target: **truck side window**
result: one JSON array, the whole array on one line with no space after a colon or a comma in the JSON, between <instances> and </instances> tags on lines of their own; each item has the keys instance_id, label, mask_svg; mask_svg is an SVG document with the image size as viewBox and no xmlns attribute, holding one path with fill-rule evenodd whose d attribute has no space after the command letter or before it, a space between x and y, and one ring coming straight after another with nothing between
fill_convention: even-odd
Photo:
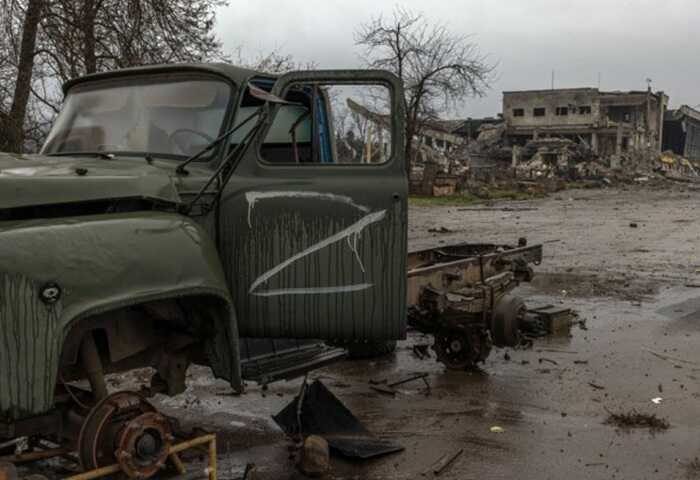
<instances>
[{"instance_id":1,"label":"truck side window","mask_svg":"<svg viewBox=\"0 0 700 480\"><path fill-rule=\"evenodd\" d=\"M315 85L294 85L289 90L285 99L296 104L280 106L265 139L261 151L263 161L278 164L317 164L322 165L345 164L377 164L386 162L391 158L392 132L389 89L383 86L373 85ZM242 112L238 115L243 118L250 113Z\"/></svg>"},{"instance_id":2,"label":"truck side window","mask_svg":"<svg viewBox=\"0 0 700 480\"><path fill-rule=\"evenodd\" d=\"M313 161L312 134L312 111L307 107L299 105L282 105L279 110L263 142L262 155L265 160L274 163L308 163Z\"/></svg>"},{"instance_id":3,"label":"truck side window","mask_svg":"<svg viewBox=\"0 0 700 480\"><path fill-rule=\"evenodd\" d=\"M312 96L309 91L295 89L287 95L287 99L294 104L280 106L270 128L265 137L261 151L262 157L267 161L273 163L308 163L313 162L313 132L312 117L313 113ZM236 114L235 124L241 122L261 106L263 102L246 93ZM254 122L249 122L230 137L231 146L237 145L248 133L253 126ZM256 87L269 91L275 82L260 78L251 81Z\"/></svg>"},{"instance_id":4,"label":"truck side window","mask_svg":"<svg viewBox=\"0 0 700 480\"><path fill-rule=\"evenodd\" d=\"M393 142L391 100L390 92L387 87L379 85L334 85L326 87L332 139L331 143L335 162L343 164L383 164L391 159Z\"/></svg>"}]
</instances>

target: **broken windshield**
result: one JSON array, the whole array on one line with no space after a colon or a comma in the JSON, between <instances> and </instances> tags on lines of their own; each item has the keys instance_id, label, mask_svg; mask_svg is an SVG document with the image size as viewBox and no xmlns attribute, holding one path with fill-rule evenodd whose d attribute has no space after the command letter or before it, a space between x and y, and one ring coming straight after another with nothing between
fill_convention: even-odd
<instances>
[{"instance_id":1,"label":"broken windshield","mask_svg":"<svg viewBox=\"0 0 700 480\"><path fill-rule=\"evenodd\" d=\"M193 79L154 81L151 76L151 81L103 84L96 86L77 87L71 90L42 150L44 154L79 154L104 152L130 154L146 154L178 157L188 157L200 151L219 136L231 95L229 84L215 80Z\"/></svg>"}]
</instances>

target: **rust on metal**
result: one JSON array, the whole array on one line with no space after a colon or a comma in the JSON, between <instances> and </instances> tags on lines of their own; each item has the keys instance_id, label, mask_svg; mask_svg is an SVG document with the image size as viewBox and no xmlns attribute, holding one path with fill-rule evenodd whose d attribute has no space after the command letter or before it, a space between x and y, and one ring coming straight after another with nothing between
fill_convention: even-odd
<instances>
[{"instance_id":1,"label":"rust on metal","mask_svg":"<svg viewBox=\"0 0 700 480\"><path fill-rule=\"evenodd\" d=\"M408 317L409 325L424 333L433 334L435 342L433 346L439 361L451 369L459 370L471 368L487 358L493 346L516 346L522 341L520 332L526 311L524 303L521 299L507 295L522 281L530 281L534 275L530 263L538 264L542 258L542 245L527 246L526 241L519 241L517 247L503 246L488 244L460 244L413 252L408 255L407 289Z\"/></svg>"}]
</instances>

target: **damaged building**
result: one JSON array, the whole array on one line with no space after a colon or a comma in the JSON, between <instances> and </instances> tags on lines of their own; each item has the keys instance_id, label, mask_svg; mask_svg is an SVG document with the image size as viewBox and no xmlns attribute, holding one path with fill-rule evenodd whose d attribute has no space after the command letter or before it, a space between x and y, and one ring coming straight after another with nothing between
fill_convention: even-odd
<instances>
[{"instance_id":1,"label":"damaged building","mask_svg":"<svg viewBox=\"0 0 700 480\"><path fill-rule=\"evenodd\" d=\"M693 161L700 161L700 111L694 109L686 105L684 105L677 109L667 111L665 116L663 136L663 150L672 152L678 155Z\"/></svg>"},{"instance_id":2,"label":"damaged building","mask_svg":"<svg viewBox=\"0 0 700 480\"><path fill-rule=\"evenodd\" d=\"M503 92L503 112L497 116L480 119L452 120L425 122L419 135L414 138L416 157L411 173L411 192L429 195L451 195L473 184L507 182L516 179L528 181L546 178L570 180L611 178L641 178L655 171L696 176L696 168L689 162L700 156L700 112L686 106L667 112L669 98L663 91L602 91L596 88L509 91ZM352 112L370 120L380 128L388 120L355 102L348 102ZM668 153L662 161L661 151Z\"/></svg>"},{"instance_id":3,"label":"damaged building","mask_svg":"<svg viewBox=\"0 0 700 480\"><path fill-rule=\"evenodd\" d=\"M454 151L468 141L465 137L466 121L462 120L444 120L437 119L423 121L414 139L415 143L418 147L419 162L436 161L436 157L441 157L438 163L445 163L444 156ZM388 131L390 127L390 121L388 115L376 112L352 99L347 99L347 106L351 112L371 122L374 130L378 131ZM388 138L388 133L383 136Z\"/></svg>"},{"instance_id":4,"label":"damaged building","mask_svg":"<svg viewBox=\"0 0 700 480\"><path fill-rule=\"evenodd\" d=\"M648 149L661 150L665 112L669 97L662 92L643 91L605 92L595 88L574 88L545 90L509 91L503 93L503 116L505 124L505 137L509 144L524 146L529 141L544 137L558 137L585 144L601 157L615 157L634 149Z\"/></svg>"}]
</instances>

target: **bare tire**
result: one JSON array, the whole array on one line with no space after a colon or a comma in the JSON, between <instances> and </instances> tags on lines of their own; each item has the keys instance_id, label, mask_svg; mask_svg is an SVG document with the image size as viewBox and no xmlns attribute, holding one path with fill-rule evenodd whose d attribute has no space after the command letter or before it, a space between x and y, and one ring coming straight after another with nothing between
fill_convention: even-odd
<instances>
[{"instance_id":1,"label":"bare tire","mask_svg":"<svg viewBox=\"0 0 700 480\"><path fill-rule=\"evenodd\" d=\"M505 295L497 304L494 310L491 321L491 333L494 345L501 347L513 347L519 345L521 340L520 327L526 311L525 301L520 297Z\"/></svg>"}]
</instances>

